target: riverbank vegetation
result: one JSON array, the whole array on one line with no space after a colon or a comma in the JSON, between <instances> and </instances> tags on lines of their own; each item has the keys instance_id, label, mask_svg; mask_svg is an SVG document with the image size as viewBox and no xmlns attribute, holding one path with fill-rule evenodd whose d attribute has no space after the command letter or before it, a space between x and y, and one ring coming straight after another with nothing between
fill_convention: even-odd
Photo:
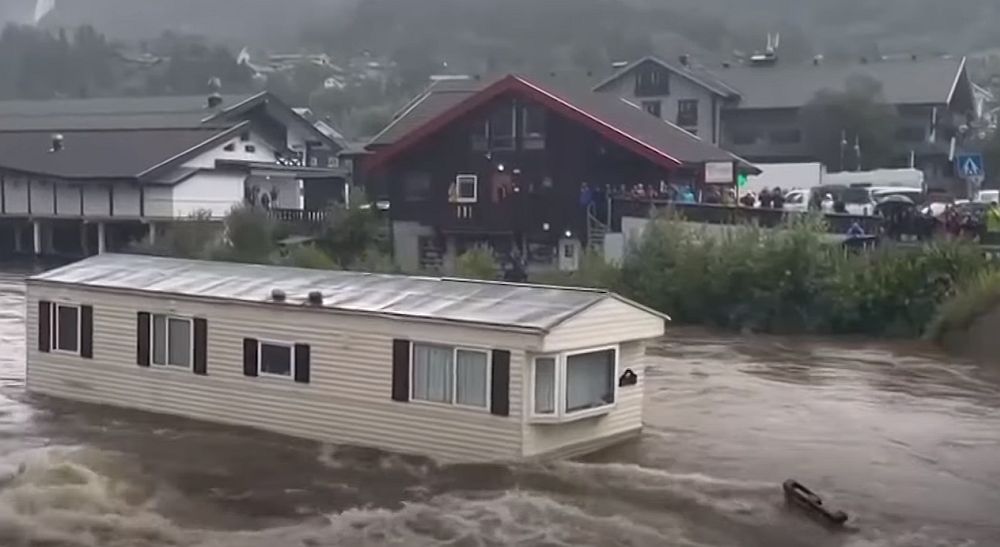
<instances>
[{"instance_id":1,"label":"riverbank vegetation","mask_svg":"<svg viewBox=\"0 0 1000 547\"><path fill-rule=\"evenodd\" d=\"M130 250L137 253L198 259L290 266L317 269L337 269L380 272L395 272L389 252L387 232L384 221L372 210L358 207L346 209L338 208L332 209L322 224L305 227L275 221L262 209L239 205L230 211L222 224L211 222L206 214L197 215L185 222L171 224L153 242L145 241Z\"/></svg>"},{"instance_id":2,"label":"riverbank vegetation","mask_svg":"<svg viewBox=\"0 0 1000 547\"><path fill-rule=\"evenodd\" d=\"M572 275L552 274L536 281L554 284L599 286L612 289L639 302L670 314L676 322L763 332L804 333L855 333L872 335L917 337L923 334L941 308L967 282L994 269L976 246L955 241L945 241L917 248L888 247L869 252L851 253L830 242L820 219L807 219L791 223L786 230L738 229L721 238L704 238L699 232L667 217L652 221L641 239L628 251L620 267L610 266L595 256L585 260L580 270Z\"/></svg>"},{"instance_id":3,"label":"riverbank vegetation","mask_svg":"<svg viewBox=\"0 0 1000 547\"><path fill-rule=\"evenodd\" d=\"M721 237L705 237L703 232L668 216L651 220L642 236L627 250L621 264L610 264L597 254L584 253L578 272L541 272L530 275L532 283L607 288L672 316L676 322L759 332L856 334L937 338L949 330L961 327L1000 303L1000 272L974 244L948 240L913 248L890 246L867 252L849 252L830 240L822 219L809 217L791 222L783 231L740 227ZM373 210L360 208L332 210L324 224L307 229L308 236L294 236L295 226L273 221L263 210L238 206L227 216L223 228L204 219L173 225L152 244L141 245L134 251L164 255L312 268L383 272L400 272L391 259L386 224ZM498 279L501 270L489 249L474 249L457 258L453 275L478 279Z\"/></svg>"}]
</instances>

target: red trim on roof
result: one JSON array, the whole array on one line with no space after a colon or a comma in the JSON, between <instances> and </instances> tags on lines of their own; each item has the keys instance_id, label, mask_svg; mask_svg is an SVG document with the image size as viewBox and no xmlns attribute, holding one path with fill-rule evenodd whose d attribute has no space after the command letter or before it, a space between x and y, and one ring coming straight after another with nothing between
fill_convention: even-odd
<instances>
[{"instance_id":1,"label":"red trim on roof","mask_svg":"<svg viewBox=\"0 0 1000 547\"><path fill-rule=\"evenodd\" d=\"M672 169L684 164L680 160L576 106L539 86L525 79L515 75L508 75L454 106L448 110L418 127L386 148L376 151L365 169L370 170L378 169L389 161L447 126L462 116L487 103L505 92L515 92L522 96L533 99L554 110L593 129L605 138L666 168Z\"/></svg>"}]
</instances>

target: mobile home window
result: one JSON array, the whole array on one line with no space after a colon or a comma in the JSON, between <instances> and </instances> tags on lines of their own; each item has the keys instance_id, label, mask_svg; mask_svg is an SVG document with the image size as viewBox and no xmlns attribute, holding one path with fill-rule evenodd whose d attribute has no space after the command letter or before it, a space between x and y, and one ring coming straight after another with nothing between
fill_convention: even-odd
<instances>
[{"instance_id":1,"label":"mobile home window","mask_svg":"<svg viewBox=\"0 0 1000 547\"><path fill-rule=\"evenodd\" d=\"M556 355L538 356L533 360L531 398L531 412L533 416L545 420L572 419L589 416L603 411L615 403L617 383L617 347Z\"/></svg>"},{"instance_id":2,"label":"mobile home window","mask_svg":"<svg viewBox=\"0 0 1000 547\"><path fill-rule=\"evenodd\" d=\"M534 413L541 415L551 415L556 413L556 398L555 394L556 384L556 359L553 357L540 357L535 360L534 387Z\"/></svg>"},{"instance_id":3,"label":"mobile home window","mask_svg":"<svg viewBox=\"0 0 1000 547\"><path fill-rule=\"evenodd\" d=\"M271 342L260 342L259 357L259 373L262 375L267 375L287 377L291 377L293 373L293 346L288 344L275 343Z\"/></svg>"},{"instance_id":4,"label":"mobile home window","mask_svg":"<svg viewBox=\"0 0 1000 547\"><path fill-rule=\"evenodd\" d=\"M152 361L154 365L190 368L193 362L193 331L191 319L176 317L155 313L152 317L152 326L151 333Z\"/></svg>"},{"instance_id":5,"label":"mobile home window","mask_svg":"<svg viewBox=\"0 0 1000 547\"><path fill-rule=\"evenodd\" d=\"M56 304L53 320L53 340L55 341L54 348L59 351L75 353L79 352L80 325L79 316L79 308L76 306Z\"/></svg>"},{"instance_id":6,"label":"mobile home window","mask_svg":"<svg viewBox=\"0 0 1000 547\"><path fill-rule=\"evenodd\" d=\"M565 406L567 414L609 405L614 403L615 381L615 350L609 349L594 352L570 355L566 359L566 375Z\"/></svg>"},{"instance_id":7,"label":"mobile home window","mask_svg":"<svg viewBox=\"0 0 1000 547\"><path fill-rule=\"evenodd\" d=\"M412 390L411 399L436 403L483 408L488 407L489 371L489 355L486 351L429 344L416 343L412 344Z\"/></svg>"}]
</instances>

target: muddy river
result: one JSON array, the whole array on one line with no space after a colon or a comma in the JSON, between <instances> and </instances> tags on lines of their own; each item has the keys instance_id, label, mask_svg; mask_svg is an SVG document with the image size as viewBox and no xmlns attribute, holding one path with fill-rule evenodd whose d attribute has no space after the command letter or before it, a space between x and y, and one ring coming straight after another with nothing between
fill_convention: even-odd
<instances>
[{"instance_id":1,"label":"muddy river","mask_svg":"<svg viewBox=\"0 0 1000 547\"><path fill-rule=\"evenodd\" d=\"M64 402L24 393L24 288L18 276L0 274L0 546L216 546L220 547L375 546L870 546L1000 546L1000 375L989 367L957 362L922 346L869 341L725 335L678 328L655 348L656 362L647 370L645 428L640 439L581 460L543 464L443 466L427 460L350 447L314 444L257 432ZM850 512L855 529L833 533L784 506L779 483L793 476L825 496L829 505Z\"/></svg>"}]
</instances>

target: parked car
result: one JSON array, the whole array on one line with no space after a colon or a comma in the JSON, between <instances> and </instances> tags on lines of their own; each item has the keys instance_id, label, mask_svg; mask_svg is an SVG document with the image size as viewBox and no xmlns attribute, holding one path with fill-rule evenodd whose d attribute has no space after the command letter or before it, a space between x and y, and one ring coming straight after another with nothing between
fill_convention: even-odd
<instances>
[{"instance_id":1,"label":"parked car","mask_svg":"<svg viewBox=\"0 0 1000 547\"><path fill-rule=\"evenodd\" d=\"M924 192L922 188L911 187L879 186L858 185L847 188L843 195L843 200L849 214L866 216L873 215L876 207L880 201L894 195L899 195L907 197L918 205L924 201Z\"/></svg>"}]
</instances>

